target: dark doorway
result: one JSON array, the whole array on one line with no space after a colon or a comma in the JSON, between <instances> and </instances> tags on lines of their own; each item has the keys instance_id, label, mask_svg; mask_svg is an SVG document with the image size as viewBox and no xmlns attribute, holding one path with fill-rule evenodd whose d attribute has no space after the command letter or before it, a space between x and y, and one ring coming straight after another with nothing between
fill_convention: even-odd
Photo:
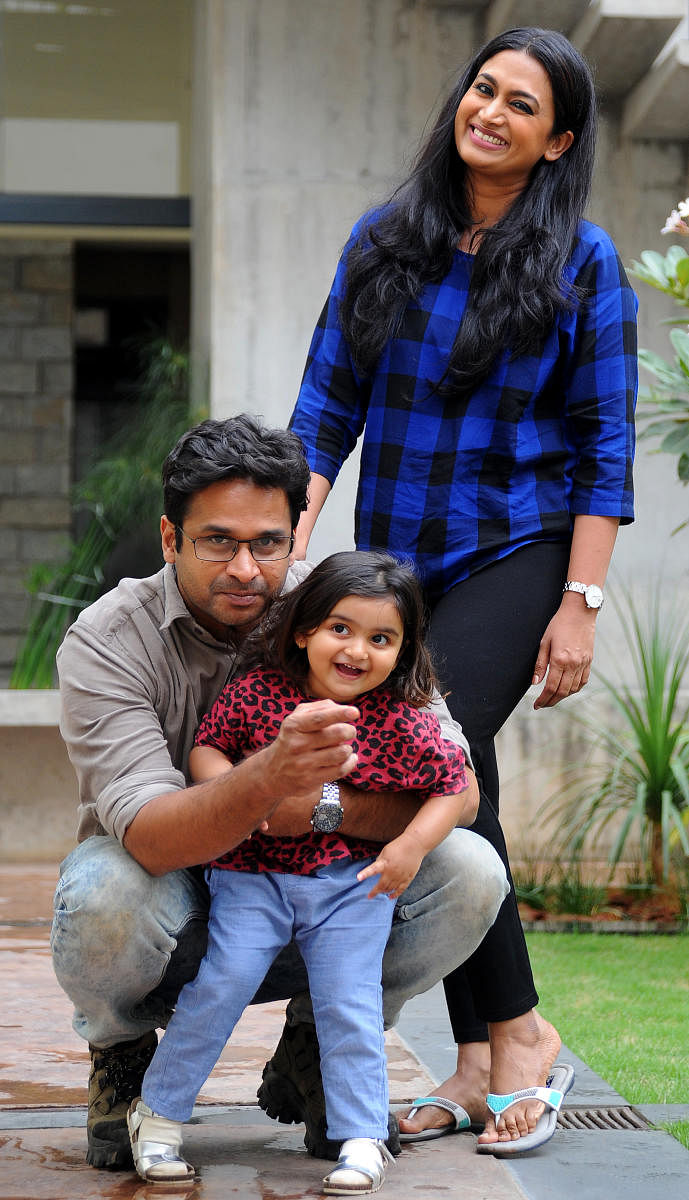
<instances>
[{"instance_id":1,"label":"dark doorway","mask_svg":"<svg viewBox=\"0 0 689 1200\"><path fill-rule=\"evenodd\" d=\"M136 417L137 383L140 375L142 347L156 337L167 337L177 348L189 345L190 285L189 253L187 247L122 245L95 245L82 242L75 249L75 364L73 480L80 481L113 436ZM151 514L151 528L134 530L115 551L107 570L105 584L111 586L123 575L145 576L160 568L159 512ZM75 533L79 536L89 515L75 514Z\"/></svg>"}]
</instances>

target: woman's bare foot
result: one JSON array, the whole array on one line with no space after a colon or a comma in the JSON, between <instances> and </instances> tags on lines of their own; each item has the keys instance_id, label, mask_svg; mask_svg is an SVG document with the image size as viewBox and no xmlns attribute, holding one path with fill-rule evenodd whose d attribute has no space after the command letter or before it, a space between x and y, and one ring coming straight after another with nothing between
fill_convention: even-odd
<instances>
[{"instance_id":1,"label":"woman's bare foot","mask_svg":"<svg viewBox=\"0 0 689 1200\"><path fill-rule=\"evenodd\" d=\"M560 1050L561 1040L555 1028L532 1009L522 1016L509 1021L492 1023L489 1027L491 1056L490 1092L496 1094L509 1094L518 1090L539 1085L543 1087ZM497 1130L492 1114L487 1114L485 1130L478 1140L480 1144L513 1141L533 1130L544 1110L544 1105L540 1101L527 1100L506 1111Z\"/></svg>"},{"instance_id":2,"label":"woman's bare foot","mask_svg":"<svg viewBox=\"0 0 689 1200\"><path fill-rule=\"evenodd\" d=\"M490 1047L487 1041L458 1046L457 1071L437 1088L433 1089L433 1094L447 1098L463 1106L474 1124L482 1124L487 1118L485 1099L489 1087L490 1069ZM452 1124L452 1117L446 1111L435 1106L425 1106L411 1119L399 1116L400 1133L415 1133Z\"/></svg>"}]
</instances>

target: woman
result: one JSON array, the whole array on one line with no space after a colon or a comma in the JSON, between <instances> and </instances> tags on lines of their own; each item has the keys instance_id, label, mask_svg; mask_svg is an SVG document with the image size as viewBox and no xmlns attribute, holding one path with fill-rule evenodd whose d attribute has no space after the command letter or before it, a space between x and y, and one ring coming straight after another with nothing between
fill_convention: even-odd
<instances>
[{"instance_id":1,"label":"woman","mask_svg":"<svg viewBox=\"0 0 689 1200\"><path fill-rule=\"evenodd\" d=\"M563 35L544 29L514 29L497 36L479 51L448 98L408 178L384 207L364 215L352 233L313 339L291 426L303 439L312 470L311 501L297 531L297 553L305 556L308 537L342 462L364 431L355 525L356 545L410 556L418 567L432 610L431 637L450 692L448 704L470 739L483 794L475 828L508 859L499 822L494 736L530 684L544 684L534 707L550 707L588 682L597 613L619 523L633 520L631 471L636 374L635 299L606 232L581 219L591 183L595 140L595 96L588 66ZM485 1092L505 1094L544 1083L561 1045L556 1031L535 1012L536 995L513 890L480 949L445 985L458 1052L457 1070L437 1091L447 1109L425 1102L399 1123L408 1140L454 1132L464 1115L486 1123L478 1148L508 1154L541 1144L552 1123L535 1098L511 1106L497 1127L485 1108Z\"/></svg>"}]
</instances>

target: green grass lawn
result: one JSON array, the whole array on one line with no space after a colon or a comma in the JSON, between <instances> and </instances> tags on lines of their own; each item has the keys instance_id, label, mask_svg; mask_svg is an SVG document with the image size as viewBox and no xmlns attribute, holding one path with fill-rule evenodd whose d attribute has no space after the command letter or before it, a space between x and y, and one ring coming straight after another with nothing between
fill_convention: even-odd
<instances>
[{"instance_id":1,"label":"green grass lawn","mask_svg":"<svg viewBox=\"0 0 689 1200\"><path fill-rule=\"evenodd\" d=\"M527 933L527 940L540 1000L539 1011L557 1027L564 1042L630 1103L689 1104L689 936ZM670 1131L689 1148L689 1122L682 1122Z\"/></svg>"}]
</instances>

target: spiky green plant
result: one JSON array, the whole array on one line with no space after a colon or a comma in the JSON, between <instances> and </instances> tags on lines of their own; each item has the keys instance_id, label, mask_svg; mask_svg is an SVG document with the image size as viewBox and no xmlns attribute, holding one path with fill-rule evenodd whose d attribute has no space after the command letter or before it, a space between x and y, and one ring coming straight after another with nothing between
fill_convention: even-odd
<instances>
[{"instance_id":1,"label":"spiky green plant","mask_svg":"<svg viewBox=\"0 0 689 1200\"><path fill-rule=\"evenodd\" d=\"M19 648L9 686L16 689L53 687L55 654L67 628L77 614L100 594L105 564L115 544L125 531L145 527L160 513L161 496L160 467L165 456L179 435L193 422L189 402L189 363L187 353L174 348L167 340L158 338L140 346L141 378L136 388L136 415L105 448L103 454L73 491L73 508L91 514L83 535L71 544L65 561L59 566L44 564L34 567L26 584L32 596L27 632Z\"/></svg>"},{"instance_id":2,"label":"spiky green plant","mask_svg":"<svg viewBox=\"0 0 689 1200\"><path fill-rule=\"evenodd\" d=\"M594 845L611 824L618 823L609 857L610 871L619 863L628 844L634 840L641 848L642 858L656 886L669 879L672 851L689 858L687 823L689 816L689 699L681 691L689 685L689 617L675 613L662 614L657 595L642 619L630 595L614 605L619 613L633 671L633 682L621 682L597 673L613 707L610 719L605 720L598 704L595 719L584 713L574 714L591 733L591 750L588 761L568 768L564 785L543 809L557 816L562 853L576 858L587 839Z\"/></svg>"}]
</instances>

